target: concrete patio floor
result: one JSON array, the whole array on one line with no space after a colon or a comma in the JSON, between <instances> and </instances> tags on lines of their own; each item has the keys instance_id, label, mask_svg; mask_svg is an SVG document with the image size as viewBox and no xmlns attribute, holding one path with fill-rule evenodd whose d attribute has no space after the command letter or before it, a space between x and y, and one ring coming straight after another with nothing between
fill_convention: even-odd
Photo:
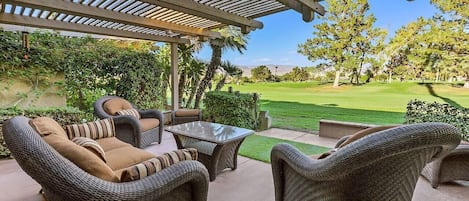
<instances>
[{"instance_id":1,"label":"concrete patio floor","mask_svg":"<svg viewBox=\"0 0 469 201\"><path fill-rule=\"evenodd\" d=\"M228 170L217 176L216 180L210 183L208 197L209 201L274 201L274 191L273 182L270 164L250 159L242 156L238 156L238 169L234 171ZM14 160L0 160L0 201L40 201L44 199L38 193L41 187L25 173L21 169ZM432 188L426 179L420 177L415 190L413 200L416 201L458 201L469 200L469 182L460 181L443 184L437 189ZM256 134L285 139L329 147L333 147L337 139L323 138L313 134L273 128ZM164 132L162 144L149 146L146 150L158 155L167 151L176 149L176 145L172 135Z\"/></svg>"}]
</instances>

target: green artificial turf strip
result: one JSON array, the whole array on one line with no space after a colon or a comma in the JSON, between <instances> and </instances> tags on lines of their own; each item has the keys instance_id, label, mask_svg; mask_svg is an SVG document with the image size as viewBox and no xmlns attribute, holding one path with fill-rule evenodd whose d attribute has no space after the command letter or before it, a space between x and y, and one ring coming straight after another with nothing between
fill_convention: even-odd
<instances>
[{"instance_id":1,"label":"green artificial turf strip","mask_svg":"<svg viewBox=\"0 0 469 201\"><path fill-rule=\"evenodd\" d=\"M323 153L329 150L329 148L307 144L285 140L263 136L257 135L251 135L246 138L242 144L239 150L239 154L243 156L257 160L266 162L270 163L270 154L272 149L276 144L283 143L287 143L294 146L300 150L306 155L310 155Z\"/></svg>"}]
</instances>

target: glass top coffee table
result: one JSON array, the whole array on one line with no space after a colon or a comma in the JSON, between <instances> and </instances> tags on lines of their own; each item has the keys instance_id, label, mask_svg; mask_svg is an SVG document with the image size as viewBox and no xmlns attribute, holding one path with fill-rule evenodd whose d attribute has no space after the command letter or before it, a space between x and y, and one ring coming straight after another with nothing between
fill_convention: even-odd
<instances>
[{"instance_id":1,"label":"glass top coffee table","mask_svg":"<svg viewBox=\"0 0 469 201\"><path fill-rule=\"evenodd\" d=\"M233 126L201 121L197 121L166 127L165 130L171 132L175 137L178 148L196 148L199 153L199 161L203 163L209 171L210 181L214 181L217 175L227 168L234 170L237 168L237 158L238 150L241 144L247 136L253 134L253 130L246 129Z\"/></svg>"}]
</instances>

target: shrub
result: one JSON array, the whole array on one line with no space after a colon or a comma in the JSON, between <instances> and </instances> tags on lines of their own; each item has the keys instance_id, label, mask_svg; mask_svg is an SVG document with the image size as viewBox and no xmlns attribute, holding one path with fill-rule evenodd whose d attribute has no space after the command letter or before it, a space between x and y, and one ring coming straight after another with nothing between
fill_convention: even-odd
<instances>
[{"instance_id":1,"label":"shrub","mask_svg":"<svg viewBox=\"0 0 469 201\"><path fill-rule=\"evenodd\" d=\"M68 107L66 108L34 108L24 109L14 108L0 109L0 158L8 157L10 156L10 152L7 148L3 139L2 126L5 121L15 116L25 116L30 118L34 118L44 116L50 117L54 119L61 125L65 125L84 122L93 120L93 114L89 113L85 113L78 110L79 109L73 108Z\"/></svg>"},{"instance_id":2,"label":"shrub","mask_svg":"<svg viewBox=\"0 0 469 201\"><path fill-rule=\"evenodd\" d=\"M405 118L406 123L436 122L442 122L450 124L456 127L462 132L463 136L462 136L465 141L469 141L469 110L457 108L448 104L442 104L434 102L432 103L416 100L411 100L407 105L407 109L406 113Z\"/></svg>"},{"instance_id":3,"label":"shrub","mask_svg":"<svg viewBox=\"0 0 469 201\"><path fill-rule=\"evenodd\" d=\"M257 126L259 114L259 110L260 102L257 94L241 94L237 92L234 93L218 91L213 91L211 92L207 92L203 101L205 107L204 112L204 118L214 122L224 124L251 129L255 129Z\"/></svg>"}]
</instances>

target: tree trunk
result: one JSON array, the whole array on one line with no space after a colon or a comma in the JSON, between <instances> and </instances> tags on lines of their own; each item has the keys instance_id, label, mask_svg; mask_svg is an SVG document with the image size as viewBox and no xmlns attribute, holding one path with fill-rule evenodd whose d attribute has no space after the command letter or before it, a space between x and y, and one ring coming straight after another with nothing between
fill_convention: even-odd
<instances>
[{"instance_id":1,"label":"tree trunk","mask_svg":"<svg viewBox=\"0 0 469 201\"><path fill-rule=\"evenodd\" d=\"M165 109L168 107L167 100L167 95L168 83L167 81L163 81L162 86L161 84L162 88L162 92L161 90L162 96L163 97L161 101L163 102L161 103Z\"/></svg>"},{"instance_id":2,"label":"tree trunk","mask_svg":"<svg viewBox=\"0 0 469 201\"><path fill-rule=\"evenodd\" d=\"M190 108L191 106L191 104L193 100L196 93L197 87L199 84L199 80L195 80L195 83L192 84L190 94L188 99L186 103L186 108Z\"/></svg>"},{"instance_id":3,"label":"tree trunk","mask_svg":"<svg viewBox=\"0 0 469 201\"><path fill-rule=\"evenodd\" d=\"M333 87L339 87L339 80L340 78L341 70L337 70L336 73L333 85Z\"/></svg>"},{"instance_id":4,"label":"tree trunk","mask_svg":"<svg viewBox=\"0 0 469 201\"><path fill-rule=\"evenodd\" d=\"M439 82L440 76L440 70L438 69L436 73L436 75L435 82Z\"/></svg>"},{"instance_id":5,"label":"tree trunk","mask_svg":"<svg viewBox=\"0 0 469 201\"><path fill-rule=\"evenodd\" d=\"M392 70L389 70L388 81L388 83L391 83L392 81Z\"/></svg>"},{"instance_id":6,"label":"tree trunk","mask_svg":"<svg viewBox=\"0 0 469 201\"><path fill-rule=\"evenodd\" d=\"M220 66L222 53L222 45L218 44L211 43L212 51L212 55L211 60L208 66L207 67L206 72L204 77L201 81L198 88L196 95L194 108L199 108L200 106L200 102L205 91L208 85L212 80L215 72L218 67Z\"/></svg>"},{"instance_id":7,"label":"tree trunk","mask_svg":"<svg viewBox=\"0 0 469 201\"><path fill-rule=\"evenodd\" d=\"M226 72L222 74L224 75L223 76L217 84L215 90L216 91L220 91L225 84L228 74Z\"/></svg>"},{"instance_id":8,"label":"tree trunk","mask_svg":"<svg viewBox=\"0 0 469 201\"><path fill-rule=\"evenodd\" d=\"M184 96L186 77L186 73L185 69L182 69L180 75L178 87L179 105L182 105L183 96Z\"/></svg>"}]
</instances>

